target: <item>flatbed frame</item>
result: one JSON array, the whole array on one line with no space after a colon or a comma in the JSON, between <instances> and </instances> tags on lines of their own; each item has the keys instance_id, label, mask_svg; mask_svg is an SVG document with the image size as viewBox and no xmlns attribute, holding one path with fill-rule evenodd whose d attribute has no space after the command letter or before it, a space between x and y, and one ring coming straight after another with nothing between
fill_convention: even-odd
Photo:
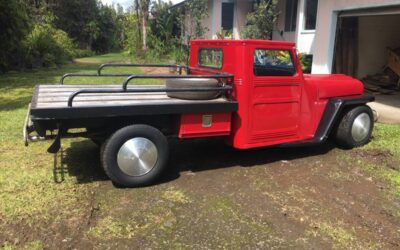
<instances>
[{"instance_id":1,"label":"flatbed frame","mask_svg":"<svg viewBox=\"0 0 400 250\"><path fill-rule=\"evenodd\" d=\"M120 119L138 116L159 115L176 115L188 113L223 113L237 111L238 103L232 99L233 82L233 75L219 72L179 65L137 64L102 64L95 74L66 74L61 77L59 84L36 85L24 127L24 136L25 142L47 139L53 139L54 135L48 136L44 131L57 129L59 135L62 125L66 131L69 128L84 128L90 120ZM169 89L162 85L134 85L129 83L137 79L178 79L180 78L188 79L199 78L214 78L224 83L221 87L209 88L191 88ZM159 67L176 69L179 74L148 75L122 74L103 74L102 70L107 67ZM127 77L121 85L64 85L65 79L73 77ZM211 100L186 100L167 97L167 92L203 92L205 91L221 91L221 97ZM34 131L33 126L42 132L40 136L30 136L30 132ZM60 137L66 137L68 132L64 131ZM82 136L82 132L75 136ZM184 70L188 73L182 74Z\"/></svg>"},{"instance_id":2,"label":"flatbed frame","mask_svg":"<svg viewBox=\"0 0 400 250\"><path fill-rule=\"evenodd\" d=\"M121 86L113 85L102 85L101 87L94 85L37 85L32 99L30 115L32 120L36 121L52 119L66 119L89 118L142 115L149 114L155 115L164 114L198 113L201 112L234 112L237 108L237 103L224 97L212 100L185 100L168 97L166 93L165 88L161 85L130 86L127 91L119 92ZM93 91L90 93L83 93L75 97L72 106L68 105L69 98L79 90Z\"/></svg>"}]
</instances>

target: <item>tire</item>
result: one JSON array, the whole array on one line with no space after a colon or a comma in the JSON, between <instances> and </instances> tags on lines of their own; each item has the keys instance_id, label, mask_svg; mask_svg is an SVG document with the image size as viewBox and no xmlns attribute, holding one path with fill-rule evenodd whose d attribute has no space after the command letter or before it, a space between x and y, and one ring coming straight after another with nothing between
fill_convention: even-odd
<instances>
[{"instance_id":1,"label":"tire","mask_svg":"<svg viewBox=\"0 0 400 250\"><path fill-rule=\"evenodd\" d=\"M166 82L166 87L169 88L178 90L184 88L213 88L222 86L216 79L210 78L184 78L180 79L168 79ZM221 91L206 91L202 92L167 92L167 95L172 98L182 99L189 100L210 100L218 98L221 94Z\"/></svg>"},{"instance_id":2,"label":"tire","mask_svg":"<svg viewBox=\"0 0 400 250\"><path fill-rule=\"evenodd\" d=\"M101 162L105 172L110 179L119 186L128 187L136 187L149 185L153 183L159 178L166 166L169 152L167 138L157 129L147 125L132 125L123 128L114 133L105 143L101 155Z\"/></svg>"},{"instance_id":3,"label":"tire","mask_svg":"<svg viewBox=\"0 0 400 250\"><path fill-rule=\"evenodd\" d=\"M336 141L338 145L344 148L349 149L362 146L368 143L370 140L374 124L374 119L372 111L370 107L363 105L364 106L359 106L346 110L343 115L339 121L336 131L335 136Z\"/></svg>"}]
</instances>

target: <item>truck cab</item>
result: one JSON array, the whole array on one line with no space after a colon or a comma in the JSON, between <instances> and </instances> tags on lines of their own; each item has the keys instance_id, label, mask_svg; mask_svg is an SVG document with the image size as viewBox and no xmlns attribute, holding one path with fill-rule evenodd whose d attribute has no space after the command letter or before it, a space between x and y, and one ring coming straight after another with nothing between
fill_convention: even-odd
<instances>
[{"instance_id":1,"label":"truck cab","mask_svg":"<svg viewBox=\"0 0 400 250\"><path fill-rule=\"evenodd\" d=\"M195 67L212 69L218 71L231 73L234 77L233 88L233 97L238 103L238 110L232 114L232 130L227 141L233 147L243 149L296 142L322 142L327 138L341 109L351 105L363 104L372 101L372 97L363 96L363 85L360 81L341 74L319 75L303 74L294 43L277 41L253 40L200 40L191 42L190 51L190 66Z\"/></svg>"},{"instance_id":2,"label":"truck cab","mask_svg":"<svg viewBox=\"0 0 400 250\"><path fill-rule=\"evenodd\" d=\"M369 142L374 125L373 112L365 103L373 101L373 97L364 95L363 85L359 80L341 74L313 75L303 74L294 43L262 40L193 40L190 46L189 66L180 65L104 64L94 74L67 74L61 77L59 85L37 85L28 110L23 132L26 146L31 142L49 139L55 140L47 151L54 154L61 148L61 138L78 137L89 138L101 147L101 162L105 172L112 181L122 186L133 187L151 184L167 170L169 146L167 138L176 137L182 140L193 138L223 137L228 145L238 149L245 149L275 145L301 145L322 143L331 137L342 147L349 148L361 146ZM144 67L166 67L176 73L156 75L136 74L103 74L104 67ZM63 85L67 77L121 77L127 77L121 85ZM164 79L166 84L138 85L132 84L138 79ZM76 127L81 132L73 132Z\"/></svg>"}]
</instances>

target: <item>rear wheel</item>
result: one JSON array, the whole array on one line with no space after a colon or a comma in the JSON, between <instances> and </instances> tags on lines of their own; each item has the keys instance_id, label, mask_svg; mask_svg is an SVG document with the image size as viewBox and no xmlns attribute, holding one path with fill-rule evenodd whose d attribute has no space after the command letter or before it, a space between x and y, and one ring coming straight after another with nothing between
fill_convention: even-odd
<instances>
[{"instance_id":1,"label":"rear wheel","mask_svg":"<svg viewBox=\"0 0 400 250\"><path fill-rule=\"evenodd\" d=\"M127 187L133 187L149 185L159 178L166 165L168 157L168 142L164 135L156 128L146 125L133 125L121 129L116 132L105 142L104 149L101 156L102 165L106 173L112 181L119 185Z\"/></svg>"},{"instance_id":2,"label":"rear wheel","mask_svg":"<svg viewBox=\"0 0 400 250\"><path fill-rule=\"evenodd\" d=\"M340 121L335 134L337 143L341 146L345 148L352 148L362 146L368 143L370 139L372 132L374 124L374 120L372 110L367 106L359 106L354 108L347 110L342 117Z\"/></svg>"}]
</instances>

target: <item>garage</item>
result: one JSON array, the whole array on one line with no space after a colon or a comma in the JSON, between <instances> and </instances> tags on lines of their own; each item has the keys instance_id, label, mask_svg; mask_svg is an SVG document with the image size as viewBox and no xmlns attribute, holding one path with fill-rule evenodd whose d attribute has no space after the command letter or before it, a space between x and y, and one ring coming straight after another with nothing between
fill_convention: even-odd
<instances>
[{"instance_id":1,"label":"garage","mask_svg":"<svg viewBox=\"0 0 400 250\"><path fill-rule=\"evenodd\" d=\"M395 49L400 47L400 31L399 27L400 21L400 6L397 8L382 8L366 9L351 11L344 11L339 13L338 18L335 46L334 71L340 73L346 73L356 77L362 78L368 75L377 73L388 63L388 48Z\"/></svg>"},{"instance_id":2,"label":"garage","mask_svg":"<svg viewBox=\"0 0 400 250\"><path fill-rule=\"evenodd\" d=\"M399 27L400 21L400 6L394 7L387 7L342 11L338 13L338 18L337 23L332 72L347 74L362 80L367 90L371 93L375 95L378 102L393 108L400 108L400 95L399 91L400 85L400 31Z\"/></svg>"}]
</instances>

